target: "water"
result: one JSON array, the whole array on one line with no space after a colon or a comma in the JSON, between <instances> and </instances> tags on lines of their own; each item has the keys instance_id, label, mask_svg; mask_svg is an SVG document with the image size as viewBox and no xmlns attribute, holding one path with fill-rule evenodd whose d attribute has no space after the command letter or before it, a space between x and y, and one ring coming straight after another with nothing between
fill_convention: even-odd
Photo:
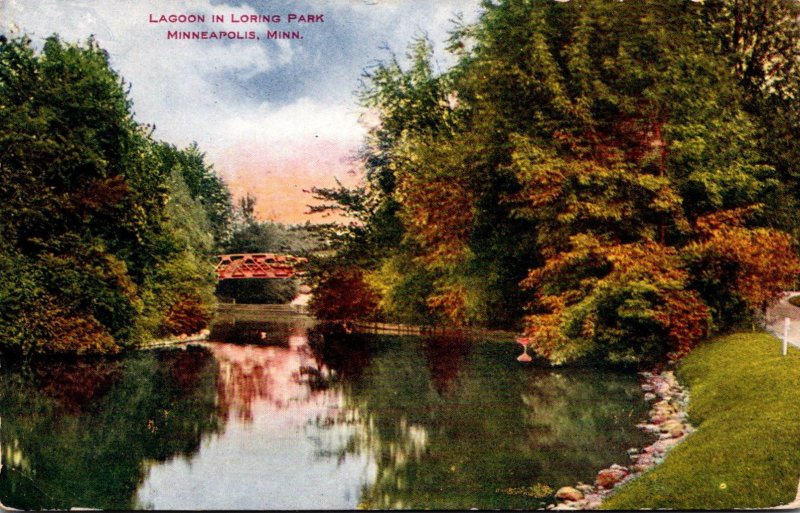
<instances>
[{"instance_id":1,"label":"water","mask_svg":"<svg viewBox=\"0 0 800 513\"><path fill-rule=\"evenodd\" d=\"M512 343L324 333L297 320L282 323L222 322L211 335L218 341L195 347L142 352L121 357L8 366L0 368L0 456L0 500L7 506L26 509L85 507L111 509L274 509L431 508L440 509L544 507L557 487L591 481L596 471L613 463L627 464L626 448L646 445L649 439L634 426L647 415L635 376L601 370L550 370L517 363L519 345ZM257 344L236 344L237 337Z\"/></svg>"}]
</instances>

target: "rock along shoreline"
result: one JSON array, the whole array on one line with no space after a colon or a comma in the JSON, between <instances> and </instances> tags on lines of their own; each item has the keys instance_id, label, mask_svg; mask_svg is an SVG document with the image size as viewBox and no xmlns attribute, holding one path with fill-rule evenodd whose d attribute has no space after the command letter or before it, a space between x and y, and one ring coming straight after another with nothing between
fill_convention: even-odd
<instances>
[{"instance_id":1,"label":"rock along shoreline","mask_svg":"<svg viewBox=\"0 0 800 513\"><path fill-rule=\"evenodd\" d=\"M664 460L668 451L688 436L695 428L688 422L686 413L689 401L689 394L676 379L673 371L656 372L641 372L642 381L641 386L646 401L653 401L648 416L648 421L637 425L641 429L658 435L658 439L652 444L640 450L636 448L627 449L632 462L627 466L615 464L598 472L593 484L579 483L575 486L562 487L556 493L557 504L548 504L546 510L585 510L597 508L608 495L617 487L649 470Z\"/></svg>"}]
</instances>

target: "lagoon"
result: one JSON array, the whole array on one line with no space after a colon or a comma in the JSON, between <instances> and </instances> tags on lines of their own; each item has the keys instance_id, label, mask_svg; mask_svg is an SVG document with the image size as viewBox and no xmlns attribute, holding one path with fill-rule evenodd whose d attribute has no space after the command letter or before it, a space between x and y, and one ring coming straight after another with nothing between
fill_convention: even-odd
<instances>
[{"instance_id":1,"label":"lagoon","mask_svg":"<svg viewBox=\"0 0 800 513\"><path fill-rule=\"evenodd\" d=\"M558 487L592 481L596 472L614 463L628 464L626 448L646 446L652 439L635 426L648 416L636 375L599 368L549 368L516 362L520 347L514 342L483 341L454 337L407 337L358 334L323 328L303 318L239 321L228 318L216 323L208 343L183 347L136 352L119 357L4 364L0 370L0 456L0 502L15 508L194 509L339 509L370 508L500 509L545 507Z\"/></svg>"}]
</instances>

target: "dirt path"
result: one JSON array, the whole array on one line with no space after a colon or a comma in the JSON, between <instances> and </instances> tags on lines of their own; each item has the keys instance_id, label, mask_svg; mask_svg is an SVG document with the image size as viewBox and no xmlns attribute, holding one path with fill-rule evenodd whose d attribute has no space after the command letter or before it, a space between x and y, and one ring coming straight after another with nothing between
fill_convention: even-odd
<instances>
[{"instance_id":1,"label":"dirt path","mask_svg":"<svg viewBox=\"0 0 800 513\"><path fill-rule=\"evenodd\" d=\"M800 291L785 292L776 304L768 308L766 312L766 329L781 340L783 339L785 318L790 318L790 324L788 342L796 347L800 348L800 308L791 305L788 301L789 298L796 295L800 295Z\"/></svg>"}]
</instances>

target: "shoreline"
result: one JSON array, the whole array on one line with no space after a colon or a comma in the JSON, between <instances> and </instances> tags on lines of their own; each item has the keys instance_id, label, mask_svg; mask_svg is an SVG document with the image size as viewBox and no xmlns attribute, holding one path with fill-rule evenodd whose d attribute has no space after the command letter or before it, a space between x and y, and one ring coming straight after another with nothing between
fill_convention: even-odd
<instances>
[{"instance_id":1,"label":"shoreline","mask_svg":"<svg viewBox=\"0 0 800 513\"><path fill-rule=\"evenodd\" d=\"M798 439L795 418L798 379L800 375L800 353L791 346L786 356L781 355L781 342L766 332L743 331L716 336L699 345L681 361L677 374L691 392L690 415L697 429L689 440L660 464L611 494L600 508L623 510L646 508L657 509L766 509L793 503L797 496L800 461L794 457Z\"/></svg>"},{"instance_id":2,"label":"shoreline","mask_svg":"<svg viewBox=\"0 0 800 513\"><path fill-rule=\"evenodd\" d=\"M594 484L579 483L573 487L569 486L560 488L555 495L557 503L546 506L546 510L589 510L599 508L605 499L613 493L616 488L638 477L662 462L670 450L681 442L695 430L688 420L687 409L689 401L689 391L679 383L672 370L658 372L639 372L643 379L641 385L645 401L652 402L647 421L637 424L638 428L658 436L656 441L642 449L634 448L627 449L632 462L628 467L616 463L597 472Z\"/></svg>"},{"instance_id":3,"label":"shoreline","mask_svg":"<svg viewBox=\"0 0 800 513\"><path fill-rule=\"evenodd\" d=\"M131 349L135 351L142 350L146 350L176 345L193 342L199 342L207 340L210 334L210 330L204 329L199 332L192 334L182 334L177 336L152 340L135 346Z\"/></svg>"}]
</instances>

